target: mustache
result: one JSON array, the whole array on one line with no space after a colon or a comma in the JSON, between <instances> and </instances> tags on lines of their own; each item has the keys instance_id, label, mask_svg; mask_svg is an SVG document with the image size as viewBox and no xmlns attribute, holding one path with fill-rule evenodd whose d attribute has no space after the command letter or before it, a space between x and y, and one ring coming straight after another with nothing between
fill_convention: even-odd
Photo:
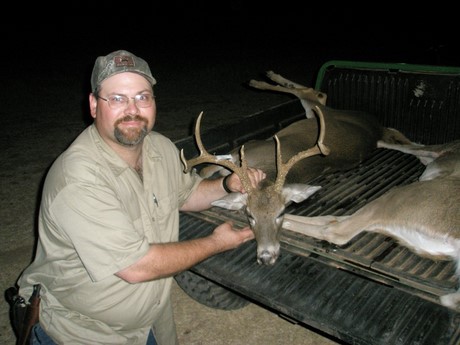
<instances>
[{"instance_id":1,"label":"mustache","mask_svg":"<svg viewBox=\"0 0 460 345\"><path fill-rule=\"evenodd\" d=\"M147 120L142 117L139 115L127 115L123 117L116 121L116 124L123 123L121 122L139 121L147 123Z\"/></svg>"}]
</instances>

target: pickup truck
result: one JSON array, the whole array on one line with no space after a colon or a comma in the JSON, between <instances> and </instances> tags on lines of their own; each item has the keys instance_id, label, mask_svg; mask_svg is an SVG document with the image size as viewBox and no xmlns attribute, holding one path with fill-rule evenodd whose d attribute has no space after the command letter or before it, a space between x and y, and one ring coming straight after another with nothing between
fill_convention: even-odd
<instances>
[{"instance_id":1,"label":"pickup truck","mask_svg":"<svg viewBox=\"0 0 460 345\"><path fill-rule=\"evenodd\" d=\"M391 238L383 235L365 232L358 235L346 245L338 246L283 229L281 240L281 255L273 266L258 265L256 261L256 245L253 240L234 250L214 256L175 277L180 287L195 300L210 307L228 310L241 308L250 303L256 303L299 325L307 325L327 334L344 344L444 344L449 345L460 344L460 313L440 305L439 296L457 290L459 285L453 260L437 261L418 256ZM384 126L396 128L413 141L425 144L445 143L460 138L460 68L437 66L341 61L328 61L320 68L314 88L328 94L327 106L339 109L363 110L376 115ZM326 215L348 215L395 186L416 182L425 167L413 156L392 150L376 149L373 155L354 168L324 175L308 183L323 186L320 190L302 203L288 205L287 213L309 216ZM305 112L298 100L293 100L235 121L201 132L203 144L210 153L223 154L251 139L269 138L280 129L305 117ZM197 213L187 212L181 213L180 240L200 237L212 231L216 226L229 219L242 226L248 224L243 213L214 207L209 210ZM191 158L198 154L194 136L189 136L175 142L179 149L184 149L185 156Z\"/></svg>"}]
</instances>

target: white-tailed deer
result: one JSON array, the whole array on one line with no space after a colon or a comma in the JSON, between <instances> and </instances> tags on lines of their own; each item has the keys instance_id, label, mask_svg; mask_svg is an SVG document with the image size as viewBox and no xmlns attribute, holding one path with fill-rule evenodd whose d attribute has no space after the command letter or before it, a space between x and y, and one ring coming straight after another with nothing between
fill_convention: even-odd
<instances>
[{"instance_id":1,"label":"white-tailed deer","mask_svg":"<svg viewBox=\"0 0 460 345\"><path fill-rule=\"evenodd\" d=\"M277 175L275 180L263 179L256 188L252 187L247 171L248 166L245 156L245 147L241 146L241 161L237 164L228 160L223 160L216 156L209 154L204 147L200 135L200 128L202 113L198 117L195 128L195 139L200 153L198 157L187 161L184 156L183 149L181 153L181 159L184 165L184 172L189 171L193 166L203 163L209 163L224 166L238 175L245 190L246 194L236 193L231 193L211 204L233 210L238 210L244 207L250 225L254 233L257 244L257 260L259 264L271 265L275 263L280 253L280 247L279 236L286 204L290 201L301 202L321 188L320 186L312 186L304 184L285 184L286 176L291 168L300 161L312 156L322 154L326 155L330 152L323 143L325 132L323 113L317 108L320 125L320 132L317 143L310 148L297 153L284 164L282 158L280 141L275 137L277 149L276 158Z\"/></svg>"},{"instance_id":2,"label":"white-tailed deer","mask_svg":"<svg viewBox=\"0 0 460 345\"><path fill-rule=\"evenodd\" d=\"M377 147L377 141L382 140L388 143L397 144L413 144L403 134L394 129L383 127L373 115L365 112L334 109L326 106L327 95L312 88L295 83L269 70L267 77L281 85L272 85L265 82L251 80L249 85L258 89L289 93L298 97L306 113L306 119L299 120L276 133L283 149L283 155L289 157L314 145L318 141L319 129L318 119L314 114L314 107L321 109L327 129L327 136L324 143L329 147L331 153L327 155L318 155L302 161L297 164L291 169L287 178L287 183L307 182L322 174L350 168L358 164L371 155ZM266 140L255 140L245 143L245 154L248 165L262 169L270 179L274 179L276 175L275 153L276 147L274 141L270 138ZM200 171L201 177L210 177L217 172L223 176L230 172L222 166L207 166ZM230 152L232 161L237 164L240 160L240 149L236 148Z\"/></svg>"},{"instance_id":3,"label":"white-tailed deer","mask_svg":"<svg viewBox=\"0 0 460 345\"><path fill-rule=\"evenodd\" d=\"M378 147L392 149L417 156L426 167L418 181L407 185L393 188L378 198L367 204L351 215L345 216L326 216L308 217L286 214L284 220L284 228L339 245L346 244L357 235L364 231L380 233L394 238L419 255L441 260L452 259L456 262L456 275L460 278L460 139L450 143L439 145L397 145L379 142ZM460 311L460 287L457 292L441 296L440 300L441 304Z\"/></svg>"}]
</instances>

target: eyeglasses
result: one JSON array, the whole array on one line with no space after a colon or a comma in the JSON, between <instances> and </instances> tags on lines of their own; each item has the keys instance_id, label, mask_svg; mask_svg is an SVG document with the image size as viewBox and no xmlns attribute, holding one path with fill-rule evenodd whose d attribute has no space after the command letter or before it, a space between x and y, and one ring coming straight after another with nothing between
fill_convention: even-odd
<instances>
[{"instance_id":1,"label":"eyeglasses","mask_svg":"<svg viewBox=\"0 0 460 345\"><path fill-rule=\"evenodd\" d=\"M145 93L147 94L139 94L134 97L129 97L122 95L112 95L105 98L98 96L96 98L106 101L111 109L123 109L128 107L130 99L133 99L136 106L140 108L145 108L149 107L153 105L153 101L155 97L151 94Z\"/></svg>"}]
</instances>

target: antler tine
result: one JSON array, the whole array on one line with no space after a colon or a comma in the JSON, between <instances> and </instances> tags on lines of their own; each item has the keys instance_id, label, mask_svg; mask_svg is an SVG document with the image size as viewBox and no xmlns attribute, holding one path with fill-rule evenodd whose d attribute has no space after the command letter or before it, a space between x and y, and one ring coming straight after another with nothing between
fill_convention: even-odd
<instances>
[{"instance_id":1,"label":"antler tine","mask_svg":"<svg viewBox=\"0 0 460 345\"><path fill-rule=\"evenodd\" d=\"M252 79L249 81L249 85L252 87L262 90L272 90L277 91L280 87L268 83L264 81L260 81Z\"/></svg>"},{"instance_id":2,"label":"antler tine","mask_svg":"<svg viewBox=\"0 0 460 345\"><path fill-rule=\"evenodd\" d=\"M187 162L187 161L184 154L184 150L182 148L180 152L180 157L182 162L184 166L184 172L189 172L192 167L199 164L203 162L205 162L205 157L211 156L210 155L206 150L203 145L199 129L201 126L201 119L203 114L203 110L199 115L196 122L195 129L195 138L199 152L199 156L196 158L192 159Z\"/></svg>"},{"instance_id":3,"label":"antler tine","mask_svg":"<svg viewBox=\"0 0 460 345\"><path fill-rule=\"evenodd\" d=\"M306 150L302 151L291 157L287 163L283 164L282 159L281 149L281 145L279 139L276 135L274 137L276 142L277 154L277 177L275 183L276 188L279 190L283 187L287 174L294 164L301 160L314 155L321 154L328 155L330 152L330 150L323 142L325 135L325 126L324 115L319 106L315 106L315 112L319 118L319 123L320 131L318 139L316 145Z\"/></svg>"},{"instance_id":4,"label":"antler tine","mask_svg":"<svg viewBox=\"0 0 460 345\"><path fill-rule=\"evenodd\" d=\"M184 172L189 172L192 167L199 164L204 163L210 163L223 166L236 173L239 177L244 189L248 194L252 189L252 185L250 181L249 177L247 173L247 162L245 158L244 151L244 145L240 148L241 167L232 162L233 161L219 159L219 158L207 152L203 145L200 133L201 117L202 119L203 112L201 112L198 117L196 122L195 129L195 138L199 151L199 156L187 161L185 158L184 151L182 148L180 152L180 157L182 162L184 166Z\"/></svg>"},{"instance_id":5,"label":"antler tine","mask_svg":"<svg viewBox=\"0 0 460 345\"><path fill-rule=\"evenodd\" d=\"M314 106L314 111L317 115L319 119L320 123L319 122L320 129L320 133L318 138L317 145L323 155L329 155L330 151L330 149L323 143L325 135L326 125L325 127L324 113L323 113L321 108L317 105Z\"/></svg>"}]
</instances>

